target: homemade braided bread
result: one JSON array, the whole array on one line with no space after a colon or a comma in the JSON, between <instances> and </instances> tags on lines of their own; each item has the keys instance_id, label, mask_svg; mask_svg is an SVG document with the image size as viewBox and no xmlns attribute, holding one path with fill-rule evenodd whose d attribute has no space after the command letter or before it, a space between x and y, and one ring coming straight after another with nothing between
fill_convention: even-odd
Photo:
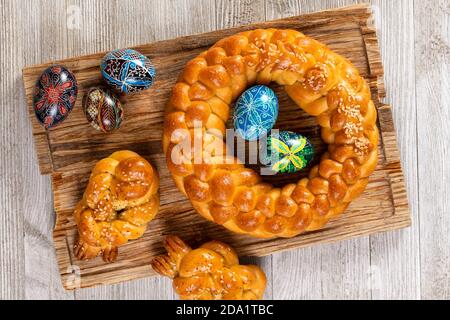
<instances>
[{"instance_id":1,"label":"homemade braided bread","mask_svg":"<svg viewBox=\"0 0 450 320\"><path fill-rule=\"evenodd\" d=\"M155 271L162 275L172 278L175 291L179 294L181 299L186 300L261 300L266 286L266 277L264 273L257 265L240 265L236 252L227 244L217 241L212 241L204 244L194 251L179 238L175 236L166 236L164 246L168 253L152 260L152 266Z\"/></svg>"},{"instance_id":2,"label":"homemade braided bread","mask_svg":"<svg viewBox=\"0 0 450 320\"><path fill-rule=\"evenodd\" d=\"M168 166L179 189L188 196L196 210L204 217L238 233L245 233L257 237L292 237L302 232L321 228L329 219L342 213L353 199L363 192L368 182L368 178L377 165L378 130L376 124L377 114L368 85L351 63L322 44L294 30L260 29L241 33L222 39L209 49L187 63L175 86L167 107L163 144ZM320 163L312 168L309 177L277 189L263 181L257 173L245 167L238 159L226 154L226 145L222 139L230 112L230 104L249 86L255 84L267 84L273 81L283 86L288 94L299 107L316 118L321 128L322 139L328 144L328 151L322 155ZM193 146L189 152L179 146Z\"/></svg>"},{"instance_id":3,"label":"homemade braided bread","mask_svg":"<svg viewBox=\"0 0 450 320\"><path fill-rule=\"evenodd\" d=\"M148 162L137 154L130 151L119 151L106 158L99 161L93 169L89 182L82 199L77 205L74 212L74 217L78 227L79 237L74 247L75 256L79 259L90 259L102 254L105 262L112 262L116 260L118 253L118 247L132 240L140 238L145 232L147 223L151 221L157 213L159 208L159 197L158 193L159 183L158 174Z\"/></svg>"}]
</instances>

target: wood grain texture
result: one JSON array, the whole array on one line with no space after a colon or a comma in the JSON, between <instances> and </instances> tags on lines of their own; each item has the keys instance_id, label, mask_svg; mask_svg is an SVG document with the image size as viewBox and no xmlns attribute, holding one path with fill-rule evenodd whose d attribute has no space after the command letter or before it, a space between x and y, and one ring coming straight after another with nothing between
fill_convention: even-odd
<instances>
[{"instance_id":1,"label":"wood grain texture","mask_svg":"<svg viewBox=\"0 0 450 320\"><path fill-rule=\"evenodd\" d=\"M413 2L409 0L399 1L374 1L376 22L382 55L385 67L386 95L385 102L392 105L399 147L403 168L414 168L417 164L417 145L416 134L417 130L415 92L414 51L414 35L410 30L414 30L413 7ZM418 219L417 174L416 170L404 170L407 186L410 209L413 221L411 228L395 232L370 236L370 252L371 266L368 273L373 299L420 299L419 226Z\"/></svg>"},{"instance_id":2,"label":"wood grain texture","mask_svg":"<svg viewBox=\"0 0 450 320\"><path fill-rule=\"evenodd\" d=\"M54 226L54 219L50 178L42 176L38 173L36 154L30 151L34 149L32 142L26 139L21 149L25 157L20 166L22 170L25 183L21 184L24 222L24 243L25 273L24 294L26 299L73 299L75 294L65 291L60 285L60 279L56 274L58 267L54 265L56 258L51 233ZM69 51L68 46L58 44L67 42L63 31L65 26L64 15L55 15L51 23L41 24L41 14L17 17L21 32L17 38L21 40L20 44L24 53L25 65L47 60L56 59L66 56ZM23 3L19 11L41 13L40 2L33 1ZM48 0L42 4L53 8L54 12L65 10L63 3L52 5ZM47 39L44 43L40 41L40 36L52 32L53 37ZM24 134L31 134L31 126L25 122ZM24 88L20 85L20 92L24 95ZM33 33L27 32L27 27L35 31ZM19 96L22 104L26 102L24 98ZM56 31L51 30L57 26ZM28 116L25 112L23 116Z\"/></svg>"},{"instance_id":3,"label":"wood grain texture","mask_svg":"<svg viewBox=\"0 0 450 320\"><path fill-rule=\"evenodd\" d=\"M198 241L214 238L228 241L241 255L265 256L275 252L326 242L332 242L360 235L406 227L410 223L406 197L391 112L389 106L382 106L379 99L384 97L383 72L376 36L372 25L370 8L366 6L322 12L270 22L170 40L139 46L139 51L151 57L157 70L165 70L152 89L142 94L125 97L128 122L118 133L107 136L94 131L86 122L82 113L79 99L70 118L61 125L47 132L48 142L53 171L52 180L55 207L57 216L54 239L63 286L68 289L120 282L144 277L154 274L149 266L151 258L161 253L161 236L167 234L181 234L185 239ZM379 107L381 140L379 164L363 197L354 202L343 217L332 222L322 230L303 234L291 239L276 239L264 240L233 234L219 226L201 219L193 210L188 200L179 193L169 176L160 144L164 107L174 82L187 61L223 37L244 30L259 27L290 28L297 29L327 44L334 50L350 59L368 80L372 90L373 98ZM161 178L161 210L142 239L130 243L123 247L118 261L113 264L106 264L97 259L89 262L77 261L73 256L72 248L78 234L72 216L74 207L81 197L91 170L97 160L118 149L131 149L147 157L159 170ZM295 105L280 88L275 87L283 108L277 124L280 129L284 127L312 136L316 150L323 150L325 146L318 136L316 123ZM78 80L80 96L90 86L98 84L101 80L98 66L104 53L68 59L61 62L74 72ZM33 126L39 125L34 117L31 102L34 83L48 64L24 68L24 79ZM286 182L286 177L272 177L272 182ZM298 179L298 175L292 175L287 178L293 181Z\"/></svg>"},{"instance_id":4,"label":"wood grain texture","mask_svg":"<svg viewBox=\"0 0 450 320\"><path fill-rule=\"evenodd\" d=\"M274 298L407 298L448 299L449 241L449 197L444 191L448 190L448 168L443 161L449 138L448 126L441 125L449 115L438 110L448 110L448 96L441 95L441 87L449 87L448 56L448 18L450 13L448 1L378 0L370 2L376 6L377 27L384 65L387 96L385 102L392 105L400 152L406 180L413 223L412 228L333 244L321 245L274 255L274 264L262 265L269 276L275 275L277 283L293 283L273 288ZM260 21L263 6L267 19L289 16L363 2L356 0L258 0L250 1L234 0L208 1L188 0L160 1L126 0L118 1L0 0L0 118L1 124L0 187L0 298L74 298L73 293L63 295L53 249L46 239L51 239L53 220L49 177L40 176L31 132L21 78L21 68L28 65L125 46L166 39L228 27L247 22ZM154 287L148 278L118 285L76 290L75 298L98 299L167 298L174 297L169 282ZM80 29L69 29L63 22L68 7L73 4L80 6L82 21ZM118 21L124 25L119 28L110 23ZM373 267L367 268L367 254ZM251 262L260 262L259 258L251 258ZM444 72L440 61L446 61ZM193 18L199 11L202 18ZM211 15L204 7L215 12ZM416 86L419 95L416 102Z\"/></svg>"},{"instance_id":5,"label":"wood grain texture","mask_svg":"<svg viewBox=\"0 0 450 320\"><path fill-rule=\"evenodd\" d=\"M417 40L415 50L416 67L417 113L418 172L419 186L418 195L419 203L421 281L421 294L423 299L450 299L450 229L450 217L449 213L450 203L450 169L448 164L450 133L448 126L450 118L450 1L446 0L439 1L415 1L416 36Z\"/></svg>"},{"instance_id":6,"label":"wood grain texture","mask_svg":"<svg viewBox=\"0 0 450 320\"><path fill-rule=\"evenodd\" d=\"M0 172L0 204L1 208L0 221L0 298L13 299L24 297L24 243L22 235L24 231L24 217L22 213L24 208L21 200L25 195L20 189L24 179L21 167L16 164L25 161L27 151L17 146L23 145L27 138L22 130L27 124L20 119L24 115L23 110L16 112L24 105L20 103L19 91L17 92L17 82L20 77L20 65L24 65L23 56L23 50L19 42L14 41L14 31L20 29L20 23L16 20L7 19L0 24L0 93L0 120L3 128L10 128L0 134L0 157L1 161ZM12 16L18 9L18 3L1 1L0 5L1 17ZM12 130L18 123L22 125L18 128Z\"/></svg>"}]
</instances>

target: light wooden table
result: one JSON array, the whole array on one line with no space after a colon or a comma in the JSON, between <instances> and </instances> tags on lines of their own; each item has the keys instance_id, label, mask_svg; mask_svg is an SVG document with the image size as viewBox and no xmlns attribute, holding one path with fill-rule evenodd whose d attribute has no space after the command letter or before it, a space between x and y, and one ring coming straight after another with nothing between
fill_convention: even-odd
<instances>
[{"instance_id":1,"label":"light wooden table","mask_svg":"<svg viewBox=\"0 0 450 320\"><path fill-rule=\"evenodd\" d=\"M108 1L58 0L0 0L0 162L0 299L170 299L174 298L170 281L160 278L152 278L111 286L65 292L60 283L51 236L54 219L49 177L39 175L21 77L21 69L25 66L58 59L223 28L363 2L348 0L300 0L285 1L269 0L239 1L174 0L168 1L114 0ZM387 92L386 104L392 104L414 225L409 229L283 253L256 260L268 274L267 299L413 299L450 299L450 156L449 152L450 132L450 0L373 0L383 59Z\"/></svg>"}]
</instances>

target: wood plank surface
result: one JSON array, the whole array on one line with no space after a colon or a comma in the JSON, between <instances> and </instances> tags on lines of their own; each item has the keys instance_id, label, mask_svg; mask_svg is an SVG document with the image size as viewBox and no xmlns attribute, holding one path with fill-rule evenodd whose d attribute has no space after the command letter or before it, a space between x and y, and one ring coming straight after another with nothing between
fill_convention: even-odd
<instances>
[{"instance_id":1,"label":"wood plank surface","mask_svg":"<svg viewBox=\"0 0 450 320\"><path fill-rule=\"evenodd\" d=\"M52 236L55 218L53 212L51 185L50 177L42 177L36 167L36 163L30 162L38 161L31 142L26 137L21 149L24 154L24 158L21 162L24 181L20 187L22 193L19 197L23 203L22 209L14 214L22 213L24 218L24 257L25 261L24 280L24 294L26 299L73 299L75 294L65 291L60 285L61 281L57 274L60 270L53 264L56 259ZM42 11L37 1L23 2L17 10L29 13L17 17L21 32L15 37L21 40L20 44L25 65L37 63L41 61L54 59L65 56L69 53L69 47L66 43L64 29L65 25L64 16L56 15L54 19L41 27L41 15L30 13ZM27 101L21 95L25 94L23 86L19 86L21 102L18 108ZM56 28L52 37L46 38L44 42L40 40L43 35L52 32L52 28ZM23 129L23 134L31 135L31 127L28 123ZM65 10L64 3L53 5L53 10ZM28 33L25 25L36 31ZM28 116L25 112L23 116Z\"/></svg>"},{"instance_id":2,"label":"wood plank surface","mask_svg":"<svg viewBox=\"0 0 450 320\"><path fill-rule=\"evenodd\" d=\"M52 63L24 68L24 80L35 137L47 140L48 148L40 159L48 155L51 165L55 207L57 216L54 236L57 258L64 287L68 289L111 283L116 283L152 275L149 263L153 257L161 253L161 236L167 234L181 234L185 239L199 241L213 238L226 241L233 245L240 254L246 256L265 256L275 252L325 242L336 241L356 236L407 227L410 223L405 190L390 107L380 105L380 99L384 97L383 71L380 54L369 6L358 6L306 15L191 36L139 46L138 50L151 57L157 70L165 70L151 90L138 95L122 97L125 102L127 117L126 124L116 133L106 136L93 130L86 122L82 113L79 99L70 117L62 125L45 132L45 138L37 131L41 129L34 116L31 103L34 84L42 71ZM371 86L373 97L379 109L381 139L379 164L363 197L355 201L343 217L334 221L321 231L307 233L291 239L277 239L263 240L233 234L214 224L201 219L194 211L190 203L175 187L166 166L160 143L164 109L174 83L186 62L220 39L237 32L259 27L290 28L297 29L329 45L331 49L346 56L356 65ZM112 264L106 264L97 259L87 262L77 261L73 256L72 248L77 236L77 231L72 217L74 207L81 197L94 162L118 149L131 149L145 156L156 165L161 177L161 210L142 239L130 243L123 247L118 261ZM304 133L311 137L316 149L320 153L324 151L326 146L321 140L314 119L298 109L281 88L275 86L282 107L277 126ZM70 68L77 78L81 97L90 86L100 84L101 78L98 68L104 53L67 59L60 62ZM276 184L297 181L300 175L278 176L266 179ZM40 162L42 169L49 161Z\"/></svg>"},{"instance_id":3,"label":"wood plank surface","mask_svg":"<svg viewBox=\"0 0 450 320\"><path fill-rule=\"evenodd\" d=\"M416 25L415 33L417 40L415 44L417 107L417 119L418 127L417 132L418 158L417 173L420 182L418 192L419 205L421 285L421 294L423 299L450 298L450 217L449 213L450 203L450 178L449 153L450 130L448 125L450 120L450 1L446 0L437 1L414 1ZM440 189L444 196L438 196Z\"/></svg>"},{"instance_id":4,"label":"wood plank surface","mask_svg":"<svg viewBox=\"0 0 450 320\"><path fill-rule=\"evenodd\" d=\"M378 32L384 65L387 97L385 102L393 105L393 112L413 220L412 228L333 244L321 245L274 255L274 262L262 265L269 277L275 276L277 286L273 288L274 298L406 298L449 299L449 223L448 206L449 168L443 161L449 134L448 126L442 126L443 119L430 115L439 102L449 110L445 95L440 96L439 88L449 83L449 73L440 71L441 66L448 69L448 36L449 2L429 0L378 0L370 2L375 6ZM91 53L229 27L244 23L295 15L362 2L357 0L294 0L214 1L180 0L174 1L112 0L108 1L54 0L0 0L0 105L1 109L0 200L0 299L17 298L73 298L73 293L65 294L60 282L53 248L40 239L51 239L54 216L49 211L52 207L49 177L40 176L29 122L20 71L24 66L78 55ZM147 298L163 299L173 297L170 282L163 280L161 286L154 286L153 277L124 284L77 290L74 298L87 299L106 298L120 299ZM71 15L67 11L73 4L81 9L79 28L68 28L64 20ZM416 104L416 86L420 98ZM441 113L441 117L448 119L448 113Z\"/></svg>"},{"instance_id":5,"label":"wood plank surface","mask_svg":"<svg viewBox=\"0 0 450 320\"><path fill-rule=\"evenodd\" d=\"M23 56L23 49L20 43L14 40L14 31L20 29L20 24L17 20L7 19L2 21L0 25L0 106L1 110L0 115L1 126L9 130L2 130L0 137L1 158L0 173L0 204L1 208L0 221L0 298L11 299L24 296L24 240L22 236L24 229L24 218L21 197L25 195L19 191L24 181L22 168L16 164L25 160L26 150L16 146L24 145L26 139L24 130L27 126L26 122L20 121L23 116L27 117L27 112L19 111L23 105L20 100L20 92L17 92L19 71L17 66L24 65ZM17 2L1 2L0 7L2 17L13 16L18 9ZM15 128L18 123L22 125Z\"/></svg>"},{"instance_id":6,"label":"wood plank surface","mask_svg":"<svg viewBox=\"0 0 450 320\"><path fill-rule=\"evenodd\" d=\"M398 1L374 1L377 31L385 69L385 78L387 95L385 102L391 104L394 118L402 163L402 168L411 168L417 165L417 150L413 146L417 145L416 136L417 124L416 119L415 90L414 53L414 31L413 2L409 0L402 0ZM370 269L365 272L373 299L420 299L420 291L419 237L417 185L417 175L416 170L404 170L406 179L410 209L413 221L411 228L395 232L370 236Z\"/></svg>"}]
</instances>

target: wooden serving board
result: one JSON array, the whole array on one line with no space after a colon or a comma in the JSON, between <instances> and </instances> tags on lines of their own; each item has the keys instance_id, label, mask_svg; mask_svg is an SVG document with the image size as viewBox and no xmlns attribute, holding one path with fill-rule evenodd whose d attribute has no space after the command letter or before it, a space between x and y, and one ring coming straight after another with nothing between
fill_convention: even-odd
<instances>
[{"instance_id":1,"label":"wooden serving board","mask_svg":"<svg viewBox=\"0 0 450 320\"><path fill-rule=\"evenodd\" d=\"M67 289L115 283L154 275L149 263L153 257L163 252L161 245L162 235L177 234L194 244L213 238L225 241L234 246L240 255L251 256L263 256L279 251L406 227L411 224L407 199L390 107L381 104L380 99L384 98L383 71L375 30L369 5L361 5L305 15L143 45L135 48L154 61L157 72L157 80L151 89L140 94L120 98L125 104L125 121L118 132L108 135L97 132L87 123L82 111L82 98L88 88L102 82L99 65L105 53L101 53L25 68L23 74L33 132L41 174L51 174L56 216L54 235L55 248L63 285ZM166 165L161 146L164 107L174 83L186 62L220 39L244 30L269 27L296 29L325 43L332 49L351 60L370 84L373 97L378 109L380 134L379 163L364 194L354 202L342 216L332 221L323 230L305 233L290 239L258 239L231 233L220 226L205 220L194 211L189 201L176 189ZM84 192L90 172L96 161L120 149L130 149L143 155L157 167L161 177L161 207L157 218L151 222L143 238L121 247L118 261L107 265L99 258L89 261L77 261L71 250L78 233L71 213ZM56 128L46 131L40 126L35 118L32 106L32 97L34 85L43 70L54 63L64 64L75 73L79 86L79 94L76 106L66 121ZM325 145L320 139L319 128L313 119L299 109L278 86L273 86L280 99L280 115L276 127L296 131L311 137L314 145L319 152L324 150ZM277 184L296 181L306 172L294 175L269 177L267 181Z\"/></svg>"}]
</instances>

